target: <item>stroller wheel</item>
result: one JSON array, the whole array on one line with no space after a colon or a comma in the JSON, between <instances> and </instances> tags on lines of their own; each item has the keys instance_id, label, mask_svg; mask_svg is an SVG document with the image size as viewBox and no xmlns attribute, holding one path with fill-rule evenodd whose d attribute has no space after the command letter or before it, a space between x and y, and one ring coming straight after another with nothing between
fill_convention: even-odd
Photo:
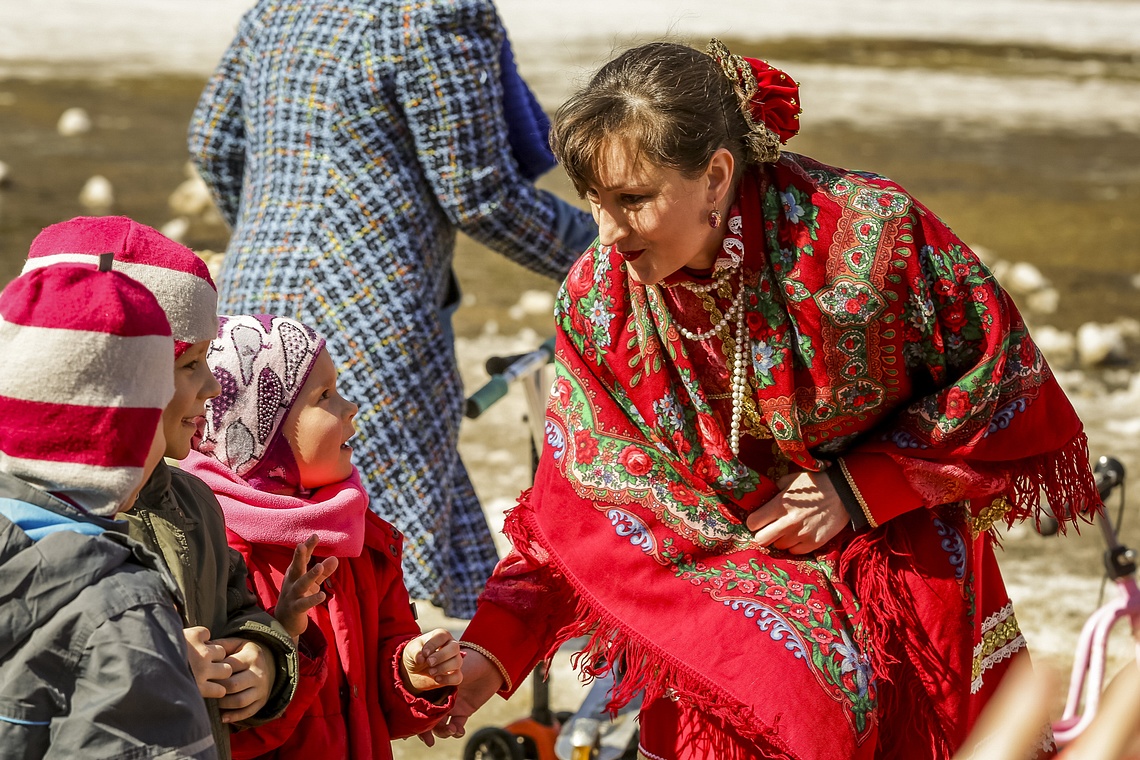
<instances>
[{"instance_id":1,"label":"stroller wheel","mask_svg":"<svg viewBox=\"0 0 1140 760\"><path fill-rule=\"evenodd\" d=\"M485 727L475 732L468 741L464 749L463 760L525 760L523 746L520 738L503 729L496 727Z\"/></svg>"}]
</instances>

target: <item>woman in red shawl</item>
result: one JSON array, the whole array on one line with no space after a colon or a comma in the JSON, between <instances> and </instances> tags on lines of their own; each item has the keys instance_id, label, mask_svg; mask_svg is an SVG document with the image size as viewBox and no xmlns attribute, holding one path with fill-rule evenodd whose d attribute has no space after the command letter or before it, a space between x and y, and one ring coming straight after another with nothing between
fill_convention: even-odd
<instances>
[{"instance_id":1,"label":"woman in red shawl","mask_svg":"<svg viewBox=\"0 0 1140 760\"><path fill-rule=\"evenodd\" d=\"M645 758L945 758L960 745L1014 654L1025 647L993 554L993 526L1036 515L1042 492L1063 521L1097 505L1082 427L1011 302L973 252L929 211L886 177L836 168L779 149L798 130L798 89L792 78L760 61L733 56L715 40L706 55L683 45L656 43L630 50L604 67L555 117L554 150L599 223L600 239L574 266L558 298L556 375L546 422L546 442L534 485L507 519L514 550L497 568L464 639L469 650L456 709L436 733L461 736L467 716L496 692L508 696L537 661L574 636L590 637L576 662L587 676L619 667L614 707L644 689L640 750Z\"/></svg>"}]
</instances>

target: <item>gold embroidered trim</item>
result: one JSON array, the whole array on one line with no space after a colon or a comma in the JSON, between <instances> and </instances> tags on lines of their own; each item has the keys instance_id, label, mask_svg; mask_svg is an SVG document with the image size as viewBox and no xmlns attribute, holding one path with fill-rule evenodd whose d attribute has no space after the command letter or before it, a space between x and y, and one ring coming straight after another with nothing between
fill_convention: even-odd
<instances>
[{"instance_id":1,"label":"gold embroidered trim","mask_svg":"<svg viewBox=\"0 0 1140 760\"><path fill-rule=\"evenodd\" d=\"M752 114L752 99L759 89L759 85L750 64L741 56L732 54L720 39L712 38L709 43L705 52L717 62L726 78L732 83L734 91L739 101L740 110L750 129L749 133L746 137L746 149L757 163L775 163L780 157L780 138L762 121L757 121Z\"/></svg>"},{"instance_id":2,"label":"gold embroidered trim","mask_svg":"<svg viewBox=\"0 0 1140 760\"><path fill-rule=\"evenodd\" d=\"M988 531L999 521L1003 519L1012 509L1014 505L1003 495L998 497L980 511L977 516L970 516L969 524L971 536L974 540L983 533Z\"/></svg>"},{"instance_id":3,"label":"gold embroidered trim","mask_svg":"<svg viewBox=\"0 0 1140 760\"><path fill-rule=\"evenodd\" d=\"M877 528L879 525L872 515L864 498L848 468L843 458L839 458L837 461L842 472L858 502L868 523L871 528Z\"/></svg>"},{"instance_id":4,"label":"gold embroidered trim","mask_svg":"<svg viewBox=\"0 0 1140 760\"><path fill-rule=\"evenodd\" d=\"M1012 601L983 622L981 629L981 640L974 646L973 655L971 693L977 693L982 687L984 673L1000 662L1009 658L1016 652L1025 647L1026 643L1013 612Z\"/></svg>"},{"instance_id":5,"label":"gold embroidered trim","mask_svg":"<svg viewBox=\"0 0 1140 760\"><path fill-rule=\"evenodd\" d=\"M513 683L506 669L499 659L485 648L470 641L460 640L458 643L461 648L467 648L477 652L485 657L489 660L497 667L504 682L504 686L502 690L511 691L513 688Z\"/></svg>"}]
</instances>

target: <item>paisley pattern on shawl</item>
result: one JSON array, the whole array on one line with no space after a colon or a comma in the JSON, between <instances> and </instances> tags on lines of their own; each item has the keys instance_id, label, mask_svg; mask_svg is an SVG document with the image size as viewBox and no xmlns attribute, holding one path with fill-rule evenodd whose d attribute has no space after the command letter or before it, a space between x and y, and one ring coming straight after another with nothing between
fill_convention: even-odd
<instances>
[{"instance_id":1,"label":"paisley pattern on shawl","mask_svg":"<svg viewBox=\"0 0 1140 760\"><path fill-rule=\"evenodd\" d=\"M847 738L828 737L851 756L876 733L878 685L912 643L896 621L912 619L892 590L906 587L884 533L888 526L858 538L846 530L813 555L797 557L756 545L743 519L778 492L777 480L791 470L822 470L845 451L876 452L890 455L928 506L948 505L940 521L917 514L911 547L916 554L939 551L951 513L957 530L999 492L1011 500L1007 521L1035 515L1043 490L1061 519L1070 519L1097 504L1082 427L1011 302L976 256L927 210L887 178L829 167L788 152L776 164L744 175L723 252L710 273L680 272L654 287L630 282L621 257L598 245L575 264L557 299L556 374L546 420L546 443L533 490L524 496L505 527L517 547L535 542L545 548L582 599L577 622L561 636L591 635L580 661L587 675L620 660L626 669L613 700L619 705L643 688L649 696L675 693L725 718L742 735L794 753L780 724L849 726ZM731 324L702 342L683 339L677 321L691 332L704 333L731 309L742 281L749 342L740 456L734 458L727 443L735 330ZM771 688L792 697L768 701Z\"/></svg>"}]
</instances>

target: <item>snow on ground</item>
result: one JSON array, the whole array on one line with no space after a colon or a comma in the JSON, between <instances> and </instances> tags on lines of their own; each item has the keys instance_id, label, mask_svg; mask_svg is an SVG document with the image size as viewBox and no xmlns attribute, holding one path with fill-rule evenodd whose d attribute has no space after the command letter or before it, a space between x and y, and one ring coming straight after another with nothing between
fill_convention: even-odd
<instances>
[{"instance_id":1,"label":"snow on ground","mask_svg":"<svg viewBox=\"0 0 1140 760\"><path fill-rule=\"evenodd\" d=\"M1140 2L1132 0L818 0L789 3L772 0L625 0L499 0L497 6L514 42L524 50L523 65L545 57L566 58L583 40L610 41L671 35L700 37L718 35L753 38L860 36L1031 44L1071 49L1133 52L1140 47ZM204 74L210 71L233 34L241 14L254 3L250 0L44 0L37 2L0 0L0 73L34 70L29 61L89 70L89 64L97 62L104 71L172 71Z\"/></svg>"}]
</instances>

